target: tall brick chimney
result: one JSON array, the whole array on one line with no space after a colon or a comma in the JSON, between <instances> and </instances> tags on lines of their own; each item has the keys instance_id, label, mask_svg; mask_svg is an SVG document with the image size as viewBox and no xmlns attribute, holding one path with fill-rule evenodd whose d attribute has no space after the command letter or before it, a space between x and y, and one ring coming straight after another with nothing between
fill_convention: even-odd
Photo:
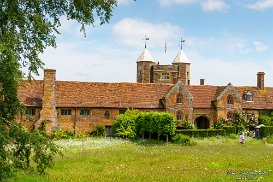
<instances>
[{"instance_id":1,"label":"tall brick chimney","mask_svg":"<svg viewBox=\"0 0 273 182\"><path fill-rule=\"evenodd\" d=\"M264 90L264 77L265 73L263 72L258 72L257 75L257 85L258 89L263 90Z\"/></svg>"},{"instance_id":2,"label":"tall brick chimney","mask_svg":"<svg viewBox=\"0 0 273 182\"><path fill-rule=\"evenodd\" d=\"M205 83L205 79L200 79L200 85L204 85Z\"/></svg>"},{"instance_id":3,"label":"tall brick chimney","mask_svg":"<svg viewBox=\"0 0 273 182\"><path fill-rule=\"evenodd\" d=\"M60 127L60 123L57 117L56 102L55 92L56 82L56 70L52 69L45 69L44 72L44 81L43 90L42 105L42 109L40 113L40 118L37 122L36 124L36 128L40 127L42 122L45 121L46 121L46 126L47 126L46 130L49 131L55 131L59 129Z\"/></svg>"}]
</instances>

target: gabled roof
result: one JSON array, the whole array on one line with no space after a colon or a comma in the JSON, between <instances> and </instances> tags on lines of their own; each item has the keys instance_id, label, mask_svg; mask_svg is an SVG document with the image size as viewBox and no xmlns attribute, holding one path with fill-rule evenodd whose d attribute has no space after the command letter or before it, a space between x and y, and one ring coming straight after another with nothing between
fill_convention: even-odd
<instances>
[{"instance_id":1,"label":"gabled roof","mask_svg":"<svg viewBox=\"0 0 273 182\"><path fill-rule=\"evenodd\" d=\"M190 64L191 63L187 57L183 50L180 50L179 52L172 63L174 64L177 63L185 63Z\"/></svg>"},{"instance_id":2,"label":"gabled roof","mask_svg":"<svg viewBox=\"0 0 273 182\"><path fill-rule=\"evenodd\" d=\"M32 106L41 107L42 105L43 87L43 81L41 80L34 80L30 81L24 80L23 83L24 86L20 86L18 90L18 98L21 103L22 104L26 106Z\"/></svg>"},{"instance_id":3,"label":"gabled roof","mask_svg":"<svg viewBox=\"0 0 273 182\"><path fill-rule=\"evenodd\" d=\"M138 59L137 62L146 61L148 61L155 62L154 58L153 58L147 48L146 47Z\"/></svg>"},{"instance_id":4,"label":"gabled roof","mask_svg":"<svg viewBox=\"0 0 273 182\"><path fill-rule=\"evenodd\" d=\"M242 102L242 98L240 94L236 91L235 87L230 83L225 87L225 88L219 95L216 99L217 101L221 100L224 95L227 94L231 94L237 98L240 102Z\"/></svg>"}]
</instances>

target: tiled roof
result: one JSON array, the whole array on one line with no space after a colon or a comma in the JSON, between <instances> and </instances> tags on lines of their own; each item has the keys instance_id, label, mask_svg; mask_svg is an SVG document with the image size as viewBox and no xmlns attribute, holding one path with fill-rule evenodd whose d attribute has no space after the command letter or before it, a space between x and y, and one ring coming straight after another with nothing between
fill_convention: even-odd
<instances>
[{"instance_id":1,"label":"tiled roof","mask_svg":"<svg viewBox=\"0 0 273 182\"><path fill-rule=\"evenodd\" d=\"M56 81L56 95L57 107L102 107L125 108L162 108L160 101L173 85L174 84L138 83L113 83L91 82ZM266 87L264 91L259 90L255 87L239 86L241 87L234 87L241 97L249 90L253 92L253 102L248 102L243 99L242 104L242 108L255 109L273 109L273 87ZM217 96L227 87L225 86L195 85L187 87L193 98L193 108L212 108L211 102L216 100ZM24 81L26 87L20 87L18 94L19 101L26 106L33 106L42 107L43 81L38 81L27 82L29 81Z\"/></svg>"},{"instance_id":2,"label":"tiled roof","mask_svg":"<svg viewBox=\"0 0 273 182\"><path fill-rule=\"evenodd\" d=\"M39 80L34 80L30 82L26 80L23 81L24 86L20 86L18 92L18 97L21 103L22 104L26 106L34 106L41 107L42 105L43 87L43 81Z\"/></svg>"}]
</instances>

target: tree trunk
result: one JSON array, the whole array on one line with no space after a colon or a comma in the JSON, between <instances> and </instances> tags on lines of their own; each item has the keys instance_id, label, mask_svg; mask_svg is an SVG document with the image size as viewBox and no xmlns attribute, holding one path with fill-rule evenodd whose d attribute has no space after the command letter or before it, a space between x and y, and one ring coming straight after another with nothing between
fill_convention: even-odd
<instances>
[{"instance_id":1,"label":"tree trunk","mask_svg":"<svg viewBox=\"0 0 273 182\"><path fill-rule=\"evenodd\" d=\"M168 140L169 136L167 134L166 136L166 142L168 145L168 142L169 138Z\"/></svg>"},{"instance_id":2,"label":"tree trunk","mask_svg":"<svg viewBox=\"0 0 273 182\"><path fill-rule=\"evenodd\" d=\"M149 140L151 140L151 132L149 132Z\"/></svg>"},{"instance_id":3,"label":"tree trunk","mask_svg":"<svg viewBox=\"0 0 273 182\"><path fill-rule=\"evenodd\" d=\"M157 139L159 142L160 136L160 134L158 133Z\"/></svg>"}]
</instances>

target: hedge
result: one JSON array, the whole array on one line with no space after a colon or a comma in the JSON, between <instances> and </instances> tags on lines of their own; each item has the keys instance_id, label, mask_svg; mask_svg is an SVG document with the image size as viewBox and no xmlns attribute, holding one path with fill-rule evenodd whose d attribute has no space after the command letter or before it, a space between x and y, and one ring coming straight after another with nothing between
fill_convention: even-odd
<instances>
[{"instance_id":1,"label":"hedge","mask_svg":"<svg viewBox=\"0 0 273 182\"><path fill-rule=\"evenodd\" d=\"M225 130L223 129L183 129L179 130L176 130L176 134L182 134L186 135L190 137L196 137L200 138L209 137L217 136L221 135L219 136L224 136L225 134Z\"/></svg>"},{"instance_id":2,"label":"hedge","mask_svg":"<svg viewBox=\"0 0 273 182\"><path fill-rule=\"evenodd\" d=\"M260 130L262 134L262 136L263 138L269 136L273 136L273 126L261 126Z\"/></svg>"},{"instance_id":3,"label":"hedge","mask_svg":"<svg viewBox=\"0 0 273 182\"><path fill-rule=\"evenodd\" d=\"M232 134L236 134L236 127L234 126L224 126L223 129L225 130L225 134L227 135Z\"/></svg>"}]
</instances>

